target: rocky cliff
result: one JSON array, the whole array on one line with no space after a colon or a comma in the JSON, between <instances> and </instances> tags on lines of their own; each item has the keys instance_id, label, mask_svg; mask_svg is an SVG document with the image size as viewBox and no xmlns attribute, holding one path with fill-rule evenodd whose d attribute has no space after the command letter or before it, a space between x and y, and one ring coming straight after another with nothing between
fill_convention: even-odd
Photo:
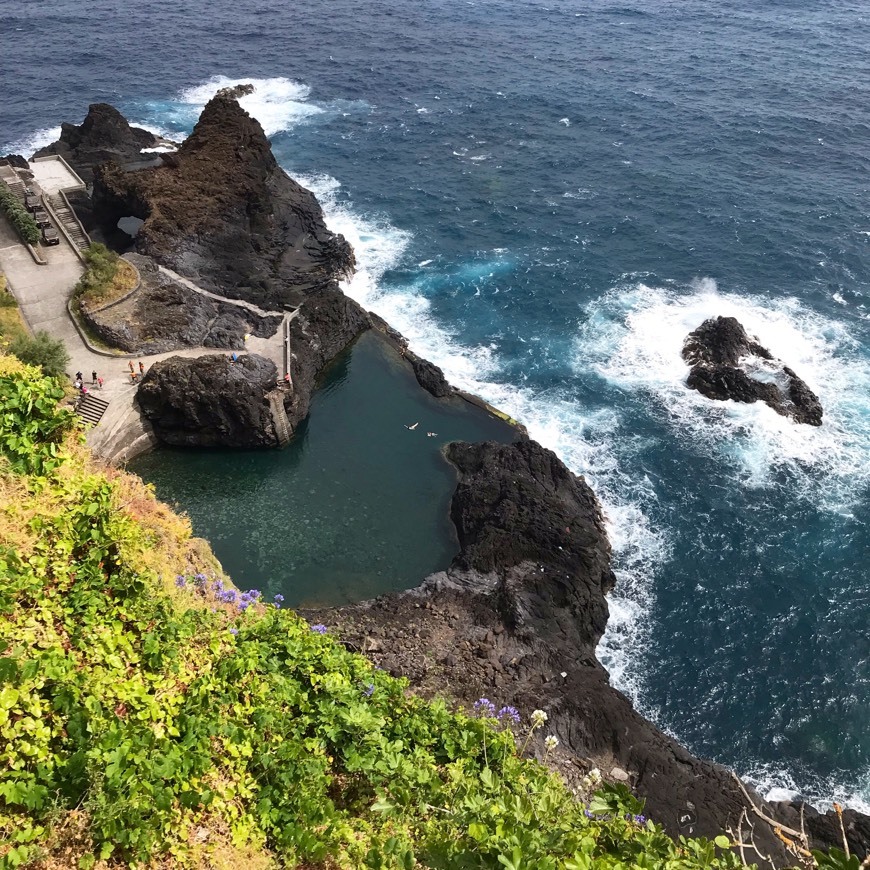
<instances>
[{"instance_id":1,"label":"rocky cliff","mask_svg":"<svg viewBox=\"0 0 870 870\"><path fill-rule=\"evenodd\" d=\"M278 166L261 125L241 108L231 94L219 94L206 105L192 133L176 153L163 155L164 165L128 173L116 164L106 164L96 171L93 198L96 219L110 230L122 216L133 216L145 220L135 240L137 249L215 293L252 302L268 310L299 306L307 294L323 290L354 269L353 252L346 240L326 229L321 209L314 195L294 181Z\"/></svg>"},{"instance_id":2,"label":"rocky cliff","mask_svg":"<svg viewBox=\"0 0 870 870\"><path fill-rule=\"evenodd\" d=\"M81 125L64 122L61 127L60 139L36 152L34 157L38 157L56 154L62 157L75 169L85 182L93 180L93 172L96 167L108 161L113 161L121 165L142 161L142 148L152 148L164 141L147 130L131 126L121 113L111 105L103 103L89 105L88 113Z\"/></svg>"}]
</instances>

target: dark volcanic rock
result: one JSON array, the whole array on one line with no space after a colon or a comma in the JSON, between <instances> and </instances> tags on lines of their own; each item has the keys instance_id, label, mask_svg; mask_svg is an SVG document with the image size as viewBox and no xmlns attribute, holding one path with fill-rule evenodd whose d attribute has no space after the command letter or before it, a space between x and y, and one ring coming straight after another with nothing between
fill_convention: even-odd
<instances>
[{"instance_id":1,"label":"dark volcanic rock","mask_svg":"<svg viewBox=\"0 0 870 870\"><path fill-rule=\"evenodd\" d=\"M418 356L412 352L406 351L404 355L410 362L418 382L421 387L437 398L441 398L451 395L455 391L446 379L440 367Z\"/></svg>"},{"instance_id":2,"label":"dark volcanic rock","mask_svg":"<svg viewBox=\"0 0 870 870\"><path fill-rule=\"evenodd\" d=\"M110 346L134 353L153 354L189 347L212 347L240 351L245 348L244 334L262 337L274 336L282 321L282 316L262 316L248 309L204 296L173 280L160 271L152 259L139 255L127 255L141 275L141 288L126 299L110 307L95 311L80 307L83 318L97 335Z\"/></svg>"},{"instance_id":3,"label":"dark volcanic rock","mask_svg":"<svg viewBox=\"0 0 870 870\"><path fill-rule=\"evenodd\" d=\"M368 313L375 328L382 332L389 342L411 366L417 380L421 387L437 398L442 398L452 395L456 392L454 388L447 380L442 371L438 366L423 358L418 356L408 349L408 341L401 333L392 327L382 318L373 312Z\"/></svg>"},{"instance_id":4,"label":"dark volcanic rock","mask_svg":"<svg viewBox=\"0 0 870 870\"><path fill-rule=\"evenodd\" d=\"M22 155L12 154L8 154L0 158L0 165L7 165L24 170L29 170L29 165L26 159Z\"/></svg>"},{"instance_id":5,"label":"dark volcanic rock","mask_svg":"<svg viewBox=\"0 0 870 870\"><path fill-rule=\"evenodd\" d=\"M164 155L164 166L126 173L115 165L104 166L96 173L93 196L96 215L104 227L115 227L119 218L131 215L145 220L136 238L136 248L221 296L244 299L271 310L300 305L307 294L329 287L337 277L351 274L355 262L347 240L327 230L316 196L289 178L277 164L261 125L225 93L207 103L193 132L176 154Z\"/></svg>"},{"instance_id":6,"label":"dark volcanic rock","mask_svg":"<svg viewBox=\"0 0 870 870\"><path fill-rule=\"evenodd\" d=\"M293 429L307 415L311 397L318 376L327 364L363 331L371 327L371 318L358 304L346 296L336 287L327 287L307 297L290 322L290 362L291 387L285 395L284 403L290 425Z\"/></svg>"},{"instance_id":7,"label":"dark volcanic rock","mask_svg":"<svg viewBox=\"0 0 870 870\"><path fill-rule=\"evenodd\" d=\"M731 400L744 403L763 401L779 414L790 417L797 422L818 426L822 423L823 410L817 397L795 372L773 357L770 352L748 336L741 324L734 317L718 317L707 320L686 338L682 353L684 359L692 367L687 379L687 385L714 400Z\"/></svg>"},{"instance_id":8,"label":"dark volcanic rock","mask_svg":"<svg viewBox=\"0 0 870 870\"><path fill-rule=\"evenodd\" d=\"M81 126L63 122L59 140L37 151L33 157L38 157L56 154L62 157L75 169L86 183L93 179L93 170L102 163L113 161L123 164L142 160L141 149L157 146L163 140L148 131L140 128L132 127L118 110L105 102L89 105L88 113Z\"/></svg>"},{"instance_id":9,"label":"dark volcanic rock","mask_svg":"<svg viewBox=\"0 0 870 870\"><path fill-rule=\"evenodd\" d=\"M160 439L169 445L207 447L217 446L250 448L278 446L267 394L276 388L276 367L271 361L256 355L241 356L234 365L226 355L217 354L195 358L172 357L155 363L146 374L137 392L139 405Z\"/></svg>"},{"instance_id":10,"label":"dark volcanic rock","mask_svg":"<svg viewBox=\"0 0 870 870\"><path fill-rule=\"evenodd\" d=\"M547 730L559 737L561 749L547 759L575 786L593 765L617 779L626 771L634 791L646 799L647 813L673 834L716 836L730 827L736 831L748 803L732 774L722 766L697 758L638 714L624 695L610 686L608 676L594 656L607 619L606 593L612 586L610 551L598 502L584 481L570 473L553 453L528 440L512 444L452 444L447 450L461 477L450 509L463 548L448 570L429 577L418 589L347 607L308 612L309 619L324 623L386 670L409 677L415 690L427 696L448 694L470 707L479 696L520 709L526 717L537 707L548 712ZM769 826L752 817L755 843L779 868L795 864ZM773 810L748 788L755 803L771 814ZM849 833L856 848L863 834ZM531 748L542 756L539 739Z\"/></svg>"}]
</instances>

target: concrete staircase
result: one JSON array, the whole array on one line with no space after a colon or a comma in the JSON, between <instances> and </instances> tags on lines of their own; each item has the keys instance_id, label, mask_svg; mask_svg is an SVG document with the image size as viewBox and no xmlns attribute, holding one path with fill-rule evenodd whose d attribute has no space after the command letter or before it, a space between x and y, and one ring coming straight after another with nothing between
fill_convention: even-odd
<instances>
[{"instance_id":1,"label":"concrete staircase","mask_svg":"<svg viewBox=\"0 0 870 870\"><path fill-rule=\"evenodd\" d=\"M11 174L5 173L1 176L3 181L22 203L24 202L26 195L25 185L13 171ZM3 167L3 169L9 169L9 167Z\"/></svg>"},{"instance_id":2,"label":"concrete staircase","mask_svg":"<svg viewBox=\"0 0 870 870\"><path fill-rule=\"evenodd\" d=\"M79 250L84 250L90 245L90 240L66 199L60 192L46 198L58 220L62 223L67 234Z\"/></svg>"},{"instance_id":3,"label":"concrete staircase","mask_svg":"<svg viewBox=\"0 0 870 870\"><path fill-rule=\"evenodd\" d=\"M93 393L89 392L78 401L76 407L76 411L79 416L87 422L95 424L99 423L110 403L97 397Z\"/></svg>"},{"instance_id":4,"label":"concrete staircase","mask_svg":"<svg viewBox=\"0 0 870 870\"><path fill-rule=\"evenodd\" d=\"M278 442L278 446L283 447L289 442L291 435L291 431L284 407L283 400L283 392L278 389L271 391L267 396L270 404L271 415Z\"/></svg>"}]
</instances>

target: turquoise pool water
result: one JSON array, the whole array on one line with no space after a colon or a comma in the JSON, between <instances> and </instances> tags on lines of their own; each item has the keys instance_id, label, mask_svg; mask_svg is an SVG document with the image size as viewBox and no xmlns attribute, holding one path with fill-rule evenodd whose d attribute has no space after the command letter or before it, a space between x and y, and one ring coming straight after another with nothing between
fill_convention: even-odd
<instances>
[{"instance_id":1,"label":"turquoise pool water","mask_svg":"<svg viewBox=\"0 0 870 870\"><path fill-rule=\"evenodd\" d=\"M457 477L441 451L452 440L514 440L514 429L462 400L438 401L420 389L410 369L373 334L366 334L330 368L312 402L311 412L288 447L280 451L248 451L161 449L130 464L130 469L155 485L158 496L189 514L196 534L207 538L224 567L240 587L261 589L265 595L284 594L288 606L345 603L415 586L429 573L446 567L459 548L447 511Z\"/></svg>"}]
</instances>

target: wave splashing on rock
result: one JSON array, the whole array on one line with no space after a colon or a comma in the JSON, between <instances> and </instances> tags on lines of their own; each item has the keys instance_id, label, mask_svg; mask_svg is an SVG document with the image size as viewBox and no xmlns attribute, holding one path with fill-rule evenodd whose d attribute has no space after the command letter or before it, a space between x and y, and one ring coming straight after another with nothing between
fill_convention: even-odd
<instances>
[{"instance_id":1,"label":"wave splashing on rock","mask_svg":"<svg viewBox=\"0 0 870 870\"><path fill-rule=\"evenodd\" d=\"M749 337L737 318L720 316L706 320L686 337L682 352L683 359L692 366L686 382L689 387L714 400L730 400L746 403L762 401L779 414L790 417L799 423L821 426L823 410L818 398L803 380L755 340Z\"/></svg>"}]
</instances>

